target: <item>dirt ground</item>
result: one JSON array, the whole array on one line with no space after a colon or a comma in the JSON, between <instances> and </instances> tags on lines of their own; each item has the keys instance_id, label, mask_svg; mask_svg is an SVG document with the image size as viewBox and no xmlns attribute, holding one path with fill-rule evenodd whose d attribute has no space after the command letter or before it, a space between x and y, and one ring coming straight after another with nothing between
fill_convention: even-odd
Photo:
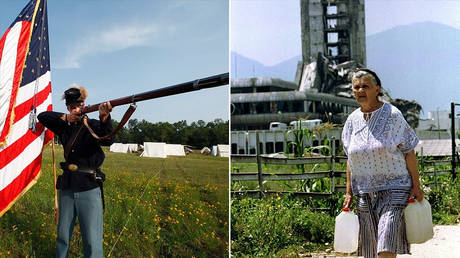
<instances>
[{"instance_id":1,"label":"dirt ground","mask_svg":"<svg viewBox=\"0 0 460 258\"><path fill-rule=\"evenodd\" d=\"M398 258L414 257L421 258L456 258L460 257L460 225L454 226L434 226L434 238L422 244L411 244L411 251L412 255L397 255Z\"/></svg>"},{"instance_id":2,"label":"dirt ground","mask_svg":"<svg viewBox=\"0 0 460 258\"><path fill-rule=\"evenodd\" d=\"M434 238L422 244L411 244L411 255L398 255L397 258L407 258L411 257L422 258L460 258L460 225L444 226L434 226ZM331 250L329 253L315 254L305 255L304 257L324 258L335 257L340 257L344 258L349 257L358 257L356 256L347 256L339 253L335 253Z\"/></svg>"}]
</instances>

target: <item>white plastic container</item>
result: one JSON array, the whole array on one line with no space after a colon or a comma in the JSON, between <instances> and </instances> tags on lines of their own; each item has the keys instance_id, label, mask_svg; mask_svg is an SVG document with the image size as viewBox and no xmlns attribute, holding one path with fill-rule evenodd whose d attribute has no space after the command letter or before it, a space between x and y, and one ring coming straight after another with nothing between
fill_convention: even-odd
<instances>
[{"instance_id":1,"label":"white plastic container","mask_svg":"<svg viewBox=\"0 0 460 258\"><path fill-rule=\"evenodd\" d=\"M358 247L359 222L358 218L359 217L347 208L343 208L343 211L336 217L335 221L334 244L334 250L337 252L348 253L352 253L356 251Z\"/></svg>"},{"instance_id":2,"label":"white plastic container","mask_svg":"<svg viewBox=\"0 0 460 258\"><path fill-rule=\"evenodd\" d=\"M405 209L404 212L406 227L406 231L408 242L412 244L418 244L423 243L432 238L434 234L433 230L432 217L431 207L428 201L424 199L420 202L410 199L408 205Z\"/></svg>"}]
</instances>

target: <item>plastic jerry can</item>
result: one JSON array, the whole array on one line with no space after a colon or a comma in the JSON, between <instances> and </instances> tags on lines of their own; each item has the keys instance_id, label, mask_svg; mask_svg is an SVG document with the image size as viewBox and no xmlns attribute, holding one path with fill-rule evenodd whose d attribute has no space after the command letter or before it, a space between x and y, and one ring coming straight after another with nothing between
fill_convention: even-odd
<instances>
[{"instance_id":1,"label":"plastic jerry can","mask_svg":"<svg viewBox=\"0 0 460 258\"><path fill-rule=\"evenodd\" d=\"M337 216L335 220L334 243L334 250L337 252L348 253L352 253L356 251L358 247L359 222L358 218L359 217L347 208L343 208L342 212Z\"/></svg>"},{"instance_id":2,"label":"plastic jerry can","mask_svg":"<svg viewBox=\"0 0 460 258\"><path fill-rule=\"evenodd\" d=\"M408 242L412 244L418 244L423 243L432 238L434 234L433 230L432 217L431 207L428 201L424 197L421 202L415 201L415 199L410 199L408 206L404 209L404 214L406 226L406 231Z\"/></svg>"}]
</instances>

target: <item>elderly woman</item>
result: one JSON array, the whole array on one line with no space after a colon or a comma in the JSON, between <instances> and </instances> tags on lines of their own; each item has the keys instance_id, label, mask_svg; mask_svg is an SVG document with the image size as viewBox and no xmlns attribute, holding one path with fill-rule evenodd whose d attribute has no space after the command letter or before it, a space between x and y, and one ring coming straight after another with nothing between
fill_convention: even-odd
<instances>
[{"instance_id":1,"label":"elderly woman","mask_svg":"<svg viewBox=\"0 0 460 258\"><path fill-rule=\"evenodd\" d=\"M424 198L420 186L417 164L414 149L418 142L416 134L410 127L399 110L389 103L385 103L379 100L381 85L380 80L374 72L368 69L359 69L353 74L352 83L354 97L361 106L348 117L341 135L345 152L348 156L346 193L343 206L348 208L352 203L353 195L357 195L357 208L360 226L358 254L365 257L396 257L396 254L409 254L410 246L407 241L403 211L407 204L409 198L413 197L420 201Z\"/></svg>"}]
</instances>

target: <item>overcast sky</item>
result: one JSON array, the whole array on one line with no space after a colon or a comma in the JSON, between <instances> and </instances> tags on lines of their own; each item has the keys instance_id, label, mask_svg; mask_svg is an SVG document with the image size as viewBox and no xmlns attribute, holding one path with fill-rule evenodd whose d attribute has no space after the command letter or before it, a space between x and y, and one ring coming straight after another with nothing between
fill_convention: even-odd
<instances>
[{"instance_id":1,"label":"overcast sky","mask_svg":"<svg viewBox=\"0 0 460 258\"><path fill-rule=\"evenodd\" d=\"M204 0L200 1L168 0L153 1L149 0L77 0L48 0L48 12L53 98L54 110L64 111L65 107L60 97L65 89L73 83L83 84L88 90L89 96L86 103L91 104L126 96L218 74L228 72L228 23L229 19L228 0ZM228 120L228 86L211 89L153 100L139 103L133 118L145 119L151 122L165 121L170 122L185 120L189 123L198 120L211 121L217 118ZM28 0L0 0L0 30L2 35L28 2ZM113 118L119 121L127 107L119 107L114 110Z\"/></svg>"},{"instance_id":2,"label":"overcast sky","mask_svg":"<svg viewBox=\"0 0 460 258\"><path fill-rule=\"evenodd\" d=\"M231 16L231 40L230 47L233 51L260 62L267 66L271 66L301 54L300 0L230 0ZM366 35L371 35L401 25L405 25L417 22L430 21L441 23L460 29L460 1L449 0L365 0Z\"/></svg>"}]
</instances>

